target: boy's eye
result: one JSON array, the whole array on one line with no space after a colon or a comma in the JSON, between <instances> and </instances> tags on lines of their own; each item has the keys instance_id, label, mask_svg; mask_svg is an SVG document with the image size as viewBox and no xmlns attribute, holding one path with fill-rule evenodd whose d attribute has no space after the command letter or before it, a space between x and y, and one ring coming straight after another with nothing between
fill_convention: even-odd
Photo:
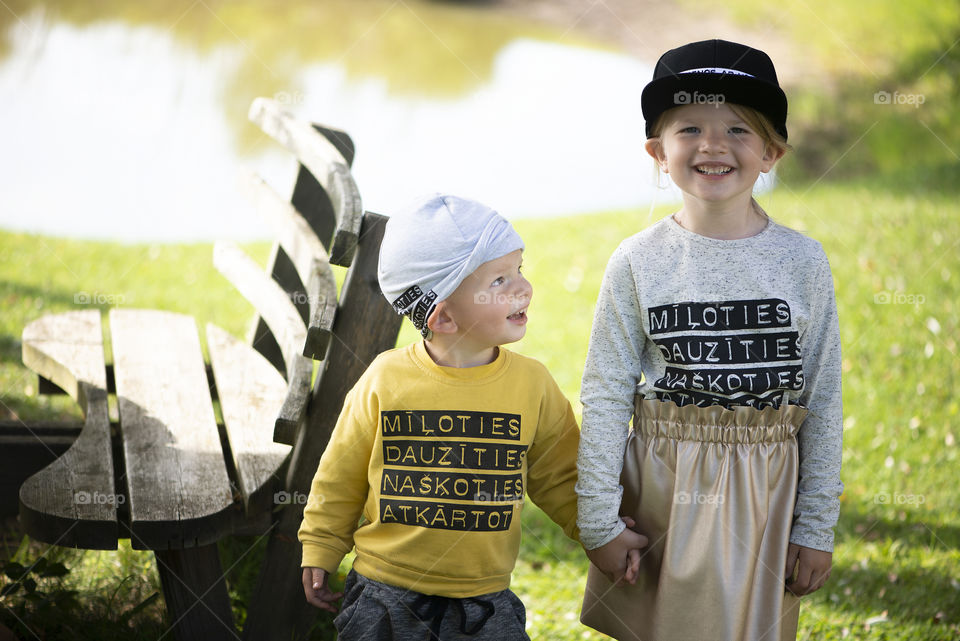
<instances>
[{"instance_id":1,"label":"boy's eye","mask_svg":"<svg viewBox=\"0 0 960 641\"><path fill-rule=\"evenodd\" d=\"M688 126L688 127L681 128L680 133L697 133L699 130L699 128L695 126Z\"/></svg>"},{"instance_id":2,"label":"boy's eye","mask_svg":"<svg viewBox=\"0 0 960 641\"><path fill-rule=\"evenodd\" d=\"M504 283L504 278L502 277L497 277L491 284L491 286L498 286Z\"/></svg>"}]
</instances>

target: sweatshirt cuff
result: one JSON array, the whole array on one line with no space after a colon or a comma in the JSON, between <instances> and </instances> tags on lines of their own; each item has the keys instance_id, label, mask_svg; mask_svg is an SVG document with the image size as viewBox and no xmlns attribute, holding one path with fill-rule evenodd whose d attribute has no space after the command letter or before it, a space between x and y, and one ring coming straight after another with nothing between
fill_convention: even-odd
<instances>
[{"instance_id":1,"label":"sweatshirt cuff","mask_svg":"<svg viewBox=\"0 0 960 641\"><path fill-rule=\"evenodd\" d=\"M618 519L615 525L611 528L603 528L599 529L580 526L580 539L581 543L586 550L593 550L602 546L608 543L618 536L626 527L623 521Z\"/></svg>"},{"instance_id":2,"label":"sweatshirt cuff","mask_svg":"<svg viewBox=\"0 0 960 641\"><path fill-rule=\"evenodd\" d=\"M822 551L832 553L834 548L834 533L832 529L817 530L803 527L797 523L791 532L790 539L790 543L805 547Z\"/></svg>"},{"instance_id":3,"label":"sweatshirt cuff","mask_svg":"<svg viewBox=\"0 0 960 641\"><path fill-rule=\"evenodd\" d=\"M302 547L302 560L301 567L315 567L323 569L332 574L336 574L340 564L345 554L339 551L319 545L304 543Z\"/></svg>"}]
</instances>

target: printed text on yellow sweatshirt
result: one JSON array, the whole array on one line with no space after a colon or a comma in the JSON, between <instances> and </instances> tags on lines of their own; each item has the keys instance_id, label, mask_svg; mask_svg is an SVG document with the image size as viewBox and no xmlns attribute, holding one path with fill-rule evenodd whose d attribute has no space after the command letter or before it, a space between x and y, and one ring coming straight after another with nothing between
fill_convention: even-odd
<instances>
[{"instance_id":1,"label":"printed text on yellow sweatshirt","mask_svg":"<svg viewBox=\"0 0 960 641\"><path fill-rule=\"evenodd\" d=\"M494 362L480 367L454 368L436 366L421 343L380 354L347 396L337 425L314 478L299 534L303 547L303 565L335 572L344 555L356 546L355 570L371 579L425 593L461 598L507 589L522 535L520 517L525 492L571 537L576 537L576 464L578 432L571 406L541 363L501 348Z\"/></svg>"}]
</instances>

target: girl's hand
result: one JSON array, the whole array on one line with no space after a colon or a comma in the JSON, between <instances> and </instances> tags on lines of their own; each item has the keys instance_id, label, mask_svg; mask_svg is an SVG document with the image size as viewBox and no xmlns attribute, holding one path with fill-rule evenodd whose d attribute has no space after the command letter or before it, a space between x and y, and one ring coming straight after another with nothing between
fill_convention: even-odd
<instances>
[{"instance_id":1,"label":"girl's hand","mask_svg":"<svg viewBox=\"0 0 960 641\"><path fill-rule=\"evenodd\" d=\"M832 553L805 547L789 543L786 567L786 588L796 596L803 596L814 592L822 587L830 576L832 563Z\"/></svg>"},{"instance_id":2,"label":"girl's hand","mask_svg":"<svg viewBox=\"0 0 960 641\"><path fill-rule=\"evenodd\" d=\"M342 598L343 592L334 593L330 591L328 584L328 573L324 569L313 567L303 567L302 581L307 602L316 607L334 613L338 612L334 602Z\"/></svg>"},{"instance_id":3,"label":"girl's hand","mask_svg":"<svg viewBox=\"0 0 960 641\"><path fill-rule=\"evenodd\" d=\"M626 583L635 584L639 573L640 550L648 544L648 538L629 529L636 524L630 517L621 517L627 526L617 537L601 547L591 550L586 550L586 554L592 563L605 574L607 578L617 586L621 586Z\"/></svg>"}]
</instances>

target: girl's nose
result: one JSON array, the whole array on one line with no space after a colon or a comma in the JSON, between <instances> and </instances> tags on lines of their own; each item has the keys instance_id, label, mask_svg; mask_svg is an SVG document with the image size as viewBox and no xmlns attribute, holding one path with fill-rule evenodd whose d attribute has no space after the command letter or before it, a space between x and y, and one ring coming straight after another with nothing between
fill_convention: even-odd
<instances>
[{"instance_id":1,"label":"girl's nose","mask_svg":"<svg viewBox=\"0 0 960 641\"><path fill-rule=\"evenodd\" d=\"M705 131L701 138L701 142L700 146L701 150L709 152L714 151L721 151L725 150L726 142L722 132L712 131Z\"/></svg>"}]
</instances>

